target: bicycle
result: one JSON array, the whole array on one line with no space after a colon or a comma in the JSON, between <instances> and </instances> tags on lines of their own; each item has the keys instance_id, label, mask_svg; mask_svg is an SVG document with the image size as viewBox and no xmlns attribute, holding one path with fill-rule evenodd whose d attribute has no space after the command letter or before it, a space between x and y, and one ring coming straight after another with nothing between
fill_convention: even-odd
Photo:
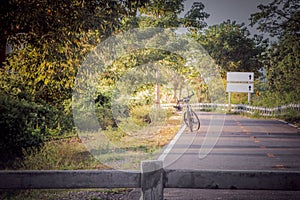
<instances>
[{"instance_id":1,"label":"bicycle","mask_svg":"<svg viewBox=\"0 0 300 200\"><path fill-rule=\"evenodd\" d=\"M190 130L192 132L196 131L200 129L200 121L197 115L192 109L190 103L189 103L191 98L194 94L193 92L192 94L188 96L181 99L177 100L177 102L176 106L173 107L176 108L177 111L181 111L182 109L182 105L181 107L180 103L185 103L186 107L186 109L184 113L184 121L187 126Z\"/></svg>"}]
</instances>

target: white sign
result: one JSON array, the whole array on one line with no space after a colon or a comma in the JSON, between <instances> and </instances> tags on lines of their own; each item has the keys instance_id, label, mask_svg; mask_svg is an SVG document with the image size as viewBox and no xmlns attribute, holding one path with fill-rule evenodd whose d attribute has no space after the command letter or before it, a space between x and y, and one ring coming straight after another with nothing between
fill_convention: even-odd
<instances>
[{"instance_id":1,"label":"white sign","mask_svg":"<svg viewBox=\"0 0 300 200\"><path fill-rule=\"evenodd\" d=\"M227 81L230 82L253 82L254 80L254 73L252 72L227 72Z\"/></svg>"},{"instance_id":2,"label":"white sign","mask_svg":"<svg viewBox=\"0 0 300 200\"><path fill-rule=\"evenodd\" d=\"M226 92L238 92L249 93L253 93L254 91L254 84L252 83L227 83Z\"/></svg>"}]
</instances>

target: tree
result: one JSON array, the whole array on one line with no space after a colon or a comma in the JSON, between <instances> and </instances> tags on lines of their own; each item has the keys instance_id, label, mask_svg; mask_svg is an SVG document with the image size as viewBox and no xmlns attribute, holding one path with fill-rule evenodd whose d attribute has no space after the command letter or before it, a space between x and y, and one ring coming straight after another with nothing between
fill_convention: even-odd
<instances>
[{"instance_id":1,"label":"tree","mask_svg":"<svg viewBox=\"0 0 300 200\"><path fill-rule=\"evenodd\" d=\"M62 2L58 0L49 1L12 0L4 1L0 9L0 19L2 23L0 28L1 40L1 65L4 60L5 54L5 46L8 39L11 45L17 45L21 43L38 44L45 42L45 39L51 40L52 42L61 43L67 39L69 43L74 43L76 36L72 33L81 33L90 30L97 30L102 37L110 35L115 29L120 27L122 19L126 16L134 16L138 7L145 4L148 0L128 0L116 1L92 0L88 1L80 0L67 0Z\"/></svg>"},{"instance_id":2,"label":"tree","mask_svg":"<svg viewBox=\"0 0 300 200\"><path fill-rule=\"evenodd\" d=\"M184 24L186 27L190 27L191 30L196 32L206 27L207 27L207 23L205 21L209 16L209 14L203 11L205 7L204 4L200 2L194 2L190 10L185 14L184 19Z\"/></svg>"},{"instance_id":3,"label":"tree","mask_svg":"<svg viewBox=\"0 0 300 200\"><path fill-rule=\"evenodd\" d=\"M82 0L49 1L39 0L35 1L27 0L11 0L2 2L0 9L0 19L1 23L0 30L0 88L1 112L2 120L0 120L1 136L4 140L0 144L0 154L12 152L19 154L22 148L38 145L46 138L55 134L61 135L68 131L72 131L74 127L71 110L71 96L76 73L85 55L96 45L120 28L123 18L132 15L136 15L136 9L147 1L143 0L127 0L117 1L95 0L88 1ZM13 53L5 54L7 41L13 48Z\"/></svg>"},{"instance_id":4,"label":"tree","mask_svg":"<svg viewBox=\"0 0 300 200\"><path fill-rule=\"evenodd\" d=\"M62 2L58 0L50 1L37 1L33 2L28 0L22 1L7 1L1 9L1 21L4 22L0 29L1 37L3 41L1 49L5 52L6 39L13 46L14 52L10 53L2 73L6 79L17 77L17 82L22 81L22 92L26 91L35 102L40 100L52 104L59 104L70 97L76 73L81 61L89 50L111 34L122 25L122 18L131 14L141 4L146 2L142 0L136 1L102 1L94 0L90 1L76 0L69 0ZM14 76L10 76L10 71L14 71Z\"/></svg>"},{"instance_id":5,"label":"tree","mask_svg":"<svg viewBox=\"0 0 300 200\"><path fill-rule=\"evenodd\" d=\"M265 41L263 41L261 37L257 36L250 38L250 34L248 30L244 24L237 24L234 20L232 23L229 19L228 21L224 22L219 25L212 26L205 30L203 34L199 34L198 39L200 43L207 51L210 55L216 62L219 66L222 77L225 78L227 71L254 71L258 76L259 72L258 72L263 66L260 57L265 47Z\"/></svg>"},{"instance_id":6,"label":"tree","mask_svg":"<svg viewBox=\"0 0 300 200\"><path fill-rule=\"evenodd\" d=\"M273 42L266 53L265 66L267 82L267 88L268 90L276 100L277 104L296 102L300 101L299 91L300 92L299 86L300 80L300 41L300 5L299 1L293 0L275 0L267 5L259 5L258 7L260 11L251 15L252 25L257 24L260 31L269 33L272 36L277 36L278 40Z\"/></svg>"},{"instance_id":7,"label":"tree","mask_svg":"<svg viewBox=\"0 0 300 200\"><path fill-rule=\"evenodd\" d=\"M204 11L205 6L200 2L194 2L191 8L185 15L183 18L179 18L178 14L183 11L184 6L183 4L184 0L167 1L151 0L148 6L140 10L141 16L138 21L139 27L148 27L155 26L168 28L187 27L190 32L196 33L206 27L208 25L205 21L210 15ZM186 78L191 79L199 78L199 73L195 74L195 70L190 70L185 64L186 61L180 59L173 55L168 55L162 59L161 65L165 67L169 66L173 66L172 69L182 75ZM176 97L176 88L182 88L182 77L176 76L173 83L174 93L174 100ZM155 87L157 92L156 96L159 97L159 84ZM163 52L156 52L159 53L163 55ZM173 45L171 44L165 44L168 45ZM181 47L184 48L184 45ZM159 102L159 100L156 101Z\"/></svg>"},{"instance_id":8,"label":"tree","mask_svg":"<svg viewBox=\"0 0 300 200\"><path fill-rule=\"evenodd\" d=\"M251 15L251 25L258 24L258 30L269 33L272 36L295 35L299 36L300 22L300 14L299 7L300 9L300 4L298 0L274 0L267 5L260 4L257 8L261 10L260 11Z\"/></svg>"}]
</instances>

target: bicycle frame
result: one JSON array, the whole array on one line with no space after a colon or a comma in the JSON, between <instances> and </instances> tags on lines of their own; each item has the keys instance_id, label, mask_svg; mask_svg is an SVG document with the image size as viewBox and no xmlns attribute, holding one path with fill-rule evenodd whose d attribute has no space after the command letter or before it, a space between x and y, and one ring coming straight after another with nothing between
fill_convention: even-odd
<instances>
[{"instance_id":1,"label":"bicycle frame","mask_svg":"<svg viewBox=\"0 0 300 200\"><path fill-rule=\"evenodd\" d=\"M179 112L180 110L181 112L182 108L180 105L181 101L183 103L185 103L186 109L184 113L184 121L186 125L190 128L191 132L195 131L193 130L199 130L200 126L200 121L197 115L192 109L190 103L189 103L191 98L194 94L193 92L192 94L188 96L181 99L177 100L177 105L173 107L175 107ZM195 124L197 128L194 129L194 124Z\"/></svg>"}]
</instances>

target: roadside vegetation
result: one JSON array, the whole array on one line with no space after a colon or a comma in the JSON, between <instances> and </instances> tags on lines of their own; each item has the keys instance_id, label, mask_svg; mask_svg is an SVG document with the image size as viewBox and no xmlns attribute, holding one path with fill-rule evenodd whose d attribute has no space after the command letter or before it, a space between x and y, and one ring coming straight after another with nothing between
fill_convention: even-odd
<instances>
[{"instance_id":1,"label":"roadside vegetation","mask_svg":"<svg viewBox=\"0 0 300 200\"><path fill-rule=\"evenodd\" d=\"M264 116L259 113L260 112L255 112L251 114L246 114L244 113L243 115L255 118L259 118L272 119L277 119L282 120L288 123L292 124L297 127L300 128L300 112L296 110L288 109L290 110L286 110L283 114L274 116Z\"/></svg>"}]
</instances>

